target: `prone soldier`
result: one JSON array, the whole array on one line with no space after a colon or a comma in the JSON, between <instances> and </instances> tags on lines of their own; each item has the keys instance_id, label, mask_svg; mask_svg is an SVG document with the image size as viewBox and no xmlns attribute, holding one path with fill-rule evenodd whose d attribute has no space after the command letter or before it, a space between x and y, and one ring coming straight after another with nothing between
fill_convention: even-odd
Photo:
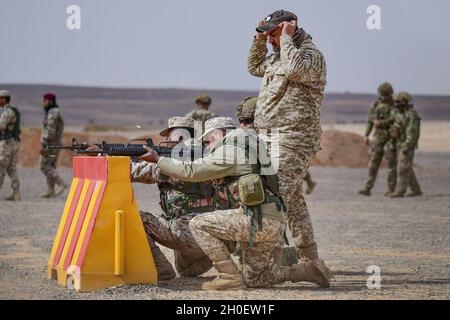
<instances>
[{"instance_id":1,"label":"prone soldier","mask_svg":"<svg viewBox=\"0 0 450 320\"><path fill-rule=\"evenodd\" d=\"M13 191L12 195L4 199L10 201L21 201L20 184L17 171L18 156L20 140L20 113L17 108L10 105L11 96L7 90L0 90L0 189L1 189L6 173L11 177L11 187Z\"/></svg>"},{"instance_id":2,"label":"prone soldier","mask_svg":"<svg viewBox=\"0 0 450 320\"><path fill-rule=\"evenodd\" d=\"M64 128L64 122L61 111L56 101L56 96L50 92L42 96L42 105L45 112L42 126L40 143L41 141L41 147L39 163L42 173L46 176L48 191L41 197L46 198L51 198L62 194L67 187L67 185L60 177L56 169L57 162L60 150L46 148L47 145L55 144L57 145L62 143L63 132ZM55 192L55 188L56 184L59 188L59 190Z\"/></svg>"},{"instance_id":3,"label":"prone soldier","mask_svg":"<svg viewBox=\"0 0 450 320\"><path fill-rule=\"evenodd\" d=\"M367 180L363 189L359 191L360 195L371 196L371 190L374 186L383 156L387 159L388 171L387 179L388 189L384 196L390 196L395 190L397 175L397 161L395 141L391 138L389 133L390 127L393 123L397 111L394 107L394 104L392 96L394 91L391 84L387 83L382 83L378 88L379 99L374 104L369 112L365 134L365 142L369 145L369 137L374 128L373 138L370 144L370 155Z\"/></svg>"},{"instance_id":4,"label":"prone soldier","mask_svg":"<svg viewBox=\"0 0 450 320\"><path fill-rule=\"evenodd\" d=\"M409 185L411 192L405 196L411 197L423 195L421 189L416 177L413 167L414 153L418 146L418 142L420 135L420 118L412 103L412 96L406 92L399 92L394 98L395 106L398 110L395 119L391 133L397 141L398 159L398 178L395 192L390 197L404 197Z\"/></svg>"}]
</instances>

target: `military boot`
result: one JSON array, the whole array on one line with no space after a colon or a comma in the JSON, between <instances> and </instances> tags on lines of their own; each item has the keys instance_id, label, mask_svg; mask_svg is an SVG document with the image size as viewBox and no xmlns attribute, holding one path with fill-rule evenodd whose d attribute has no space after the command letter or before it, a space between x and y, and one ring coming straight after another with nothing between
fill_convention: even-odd
<instances>
[{"instance_id":1,"label":"military boot","mask_svg":"<svg viewBox=\"0 0 450 320\"><path fill-rule=\"evenodd\" d=\"M68 186L62 179L58 177L56 181L56 184L59 188L59 190L55 192L55 196L59 196L60 195L65 191Z\"/></svg>"},{"instance_id":2,"label":"military boot","mask_svg":"<svg viewBox=\"0 0 450 320\"><path fill-rule=\"evenodd\" d=\"M409 192L407 195L406 193L406 197L412 197L421 196L423 193L420 191L413 191Z\"/></svg>"},{"instance_id":3,"label":"military boot","mask_svg":"<svg viewBox=\"0 0 450 320\"><path fill-rule=\"evenodd\" d=\"M216 278L211 281L205 282L202 286L202 290L208 291L212 291L239 290L246 288L245 287L242 281L241 275L235 263L231 260L227 260L213 263L215 267L219 272L219 274Z\"/></svg>"},{"instance_id":4,"label":"military boot","mask_svg":"<svg viewBox=\"0 0 450 320\"><path fill-rule=\"evenodd\" d=\"M8 197L4 199L7 201L20 201L21 199L21 194L19 190L13 190L13 193Z\"/></svg>"},{"instance_id":5,"label":"military boot","mask_svg":"<svg viewBox=\"0 0 450 320\"><path fill-rule=\"evenodd\" d=\"M404 197L405 193L400 191L397 191L390 195L391 198L400 198Z\"/></svg>"},{"instance_id":6,"label":"military boot","mask_svg":"<svg viewBox=\"0 0 450 320\"><path fill-rule=\"evenodd\" d=\"M290 269L288 272L288 280L294 282L298 282L303 281L313 283L318 285L321 287L326 288L330 287L331 273L330 275L329 270L321 259L317 259L307 262L302 262L296 265L290 267Z\"/></svg>"},{"instance_id":7,"label":"military boot","mask_svg":"<svg viewBox=\"0 0 450 320\"><path fill-rule=\"evenodd\" d=\"M312 181L313 182L309 183L305 192L306 194L310 194L312 193L314 189L317 184L316 182Z\"/></svg>"},{"instance_id":8,"label":"military boot","mask_svg":"<svg viewBox=\"0 0 450 320\"><path fill-rule=\"evenodd\" d=\"M48 188L47 193L44 194L40 197L45 198L51 198L55 197L55 193L54 186L49 185Z\"/></svg>"},{"instance_id":9,"label":"military boot","mask_svg":"<svg viewBox=\"0 0 450 320\"><path fill-rule=\"evenodd\" d=\"M357 192L360 194L366 196L371 196L371 190L369 189L363 189Z\"/></svg>"},{"instance_id":10,"label":"military boot","mask_svg":"<svg viewBox=\"0 0 450 320\"><path fill-rule=\"evenodd\" d=\"M395 191L387 190L389 191L386 191L384 195L385 197L389 197L394 194Z\"/></svg>"}]
</instances>

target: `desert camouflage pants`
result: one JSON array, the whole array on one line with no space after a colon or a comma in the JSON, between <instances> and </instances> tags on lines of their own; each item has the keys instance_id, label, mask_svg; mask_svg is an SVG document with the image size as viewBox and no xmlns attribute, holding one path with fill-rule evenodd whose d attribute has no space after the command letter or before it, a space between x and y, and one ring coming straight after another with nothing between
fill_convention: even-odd
<instances>
[{"instance_id":1,"label":"desert camouflage pants","mask_svg":"<svg viewBox=\"0 0 450 320\"><path fill-rule=\"evenodd\" d=\"M209 270L212 266L211 260L206 256L193 237L189 226L189 222L193 217L193 215L186 215L170 221L151 213L140 211L140 213L150 247L154 256L159 256L166 260L163 254L155 243L155 241L161 245L174 250L175 260L175 266L180 276L193 277L197 276ZM155 262L158 268L158 261Z\"/></svg>"},{"instance_id":2,"label":"desert camouflage pants","mask_svg":"<svg viewBox=\"0 0 450 320\"><path fill-rule=\"evenodd\" d=\"M231 259L229 251L222 240L237 241L241 241L242 249L242 280L247 287L263 287L284 281L288 268L279 266L274 264L271 259L271 253L274 248L279 242L285 227L284 223L271 219L263 218L263 230L259 230L255 224L254 241L251 247L248 242L250 238L250 222L248 217L243 213L242 209L232 209L213 212L200 215L193 218L190 222L191 231L193 236L206 255L214 262L219 262Z\"/></svg>"},{"instance_id":3,"label":"desert camouflage pants","mask_svg":"<svg viewBox=\"0 0 450 320\"><path fill-rule=\"evenodd\" d=\"M41 172L45 175L47 180L47 184L49 188L54 188L55 184L61 181L61 180L56 169L57 160L59 155L59 151L54 151L56 152L49 153L45 155L41 155L39 160L40 168Z\"/></svg>"},{"instance_id":4,"label":"desert camouflage pants","mask_svg":"<svg viewBox=\"0 0 450 320\"><path fill-rule=\"evenodd\" d=\"M15 191L19 191L20 185L17 170L18 157L19 147L19 142L10 139L0 141L0 188L2 187L6 173L11 179L11 188Z\"/></svg>"},{"instance_id":5,"label":"desert camouflage pants","mask_svg":"<svg viewBox=\"0 0 450 320\"><path fill-rule=\"evenodd\" d=\"M374 186L377 176L381 162L384 156L387 162L388 168L387 175L387 179L388 191L394 192L396 187L397 177L397 155L396 148L393 142L391 140L387 142L372 142L370 146L370 155L368 173L368 177L365 184L365 189L371 190Z\"/></svg>"},{"instance_id":6,"label":"desert camouflage pants","mask_svg":"<svg viewBox=\"0 0 450 320\"><path fill-rule=\"evenodd\" d=\"M399 166L398 167L398 175L397 188L396 192L404 194L407 190L408 186L409 186L412 192L421 192L421 188L417 180L413 167L414 153L415 153L414 148L406 151L400 151L398 155Z\"/></svg>"},{"instance_id":7,"label":"desert camouflage pants","mask_svg":"<svg viewBox=\"0 0 450 320\"><path fill-rule=\"evenodd\" d=\"M288 223L293 239L298 250L311 247L315 245L314 233L310 216L303 194L303 180L308 170L310 163L320 147L320 138L300 141L295 134L292 139L287 135L283 135L277 136L270 137L268 146L272 161L278 169L277 173L279 180L279 192L287 208Z\"/></svg>"}]
</instances>

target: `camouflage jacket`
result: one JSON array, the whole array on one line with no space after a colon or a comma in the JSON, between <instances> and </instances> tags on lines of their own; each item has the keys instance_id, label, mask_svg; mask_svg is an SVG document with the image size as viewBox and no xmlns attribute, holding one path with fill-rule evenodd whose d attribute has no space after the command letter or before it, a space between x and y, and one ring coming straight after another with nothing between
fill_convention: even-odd
<instances>
[{"instance_id":1,"label":"camouflage jacket","mask_svg":"<svg viewBox=\"0 0 450 320\"><path fill-rule=\"evenodd\" d=\"M160 191L160 205L164 214L166 219L173 219L186 214L195 213L210 212L216 210L217 205L213 197L213 187L211 182L196 183L186 182L169 177L163 174L157 164L149 163L144 161L137 163L132 161L131 170L131 181L149 184L157 183Z\"/></svg>"},{"instance_id":2,"label":"camouflage jacket","mask_svg":"<svg viewBox=\"0 0 450 320\"><path fill-rule=\"evenodd\" d=\"M392 103L382 102L381 100L377 100L374 104L372 108L370 109L366 126L365 135L368 137L374 130L373 137L373 141L376 143L383 143L389 140L391 136L389 131L393 123L396 116L397 110L394 106L393 101ZM378 121L378 126L375 126L375 121Z\"/></svg>"},{"instance_id":3,"label":"camouflage jacket","mask_svg":"<svg viewBox=\"0 0 450 320\"><path fill-rule=\"evenodd\" d=\"M203 128L206 121L211 118L216 117L216 115L212 112L208 110L204 109L194 109L184 116L187 118L190 118L194 120L195 121L201 121Z\"/></svg>"},{"instance_id":4,"label":"camouflage jacket","mask_svg":"<svg viewBox=\"0 0 450 320\"><path fill-rule=\"evenodd\" d=\"M16 121L16 117L14 111L7 105L8 106L0 107L0 140L5 140L5 139L1 137L4 136L9 132L13 130ZM10 139L9 137L8 140Z\"/></svg>"},{"instance_id":5,"label":"camouflage jacket","mask_svg":"<svg viewBox=\"0 0 450 320\"><path fill-rule=\"evenodd\" d=\"M255 124L258 129L277 129L287 138L285 143L313 143L318 146L322 130L320 124L320 107L323 99L327 73L325 59L323 55L315 46L310 39L305 40L297 47L292 37L284 35L280 39L280 52L267 56L266 39L254 39L248 58L248 70L253 76L263 77L255 113Z\"/></svg>"},{"instance_id":6,"label":"camouflage jacket","mask_svg":"<svg viewBox=\"0 0 450 320\"><path fill-rule=\"evenodd\" d=\"M64 127L64 123L61 111L59 107L51 107L46 113L44 117L43 122L41 134L41 144L45 145L48 144L58 144L62 142L62 138Z\"/></svg>"},{"instance_id":7,"label":"camouflage jacket","mask_svg":"<svg viewBox=\"0 0 450 320\"><path fill-rule=\"evenodd\" d=\"M420 135L420 122L421 120L417 112L411 104L408 109L403 112L397 112L393 126L394 130L398 133L397 146L401 151L405 151L418 148L418 142Z\"/></svg>"}]
</instances>

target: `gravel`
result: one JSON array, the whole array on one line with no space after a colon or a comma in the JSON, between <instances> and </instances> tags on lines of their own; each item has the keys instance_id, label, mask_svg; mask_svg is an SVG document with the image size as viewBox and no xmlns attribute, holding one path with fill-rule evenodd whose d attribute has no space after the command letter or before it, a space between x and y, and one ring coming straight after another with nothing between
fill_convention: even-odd
<instances>
[{"instance_id":1,"label":"gravel","mask_svg":"<svg viewBox=\"0 0 450 320\"><path fill-rule=\"evenodd\" d=\"M20 169L23 197L23 201L16 203L0 201L0 299L7 299L450 299L450 153L422 153L418 152L416 172L425 194L417 198L392 199L383 197L386 185L386 173L382 170L371 198L356 195L367 174L365 169L329 168L312 167L312 176L318 183L315 192L306 198L310 209L321 256L331 268L335 276L330 289L323 289L304 283L295 284L289 283L264 289L229 292L204 292L200 290L201 283L217 274L214 269L198 278L180 278L160 283L158 287L147 285L121 286L88 293L80 293L61 287L54 281L46 279L47 261L65 202L65 195L53 200L40 199L39 195L45 192L45 179L37 168ZM155 186L135 185L135 193L140 209L157 211L158 194ZM368 289L366 284L369 275L366 271L370 265L380 266L382 280L380 289ZM0 200L9 195L9 181L7 178L0 192ZM70 182L71 171L67 169L60 169L64 178ZM169 259L173 262L173 253L163 248Z\"/></svg>"}]
</instances>

